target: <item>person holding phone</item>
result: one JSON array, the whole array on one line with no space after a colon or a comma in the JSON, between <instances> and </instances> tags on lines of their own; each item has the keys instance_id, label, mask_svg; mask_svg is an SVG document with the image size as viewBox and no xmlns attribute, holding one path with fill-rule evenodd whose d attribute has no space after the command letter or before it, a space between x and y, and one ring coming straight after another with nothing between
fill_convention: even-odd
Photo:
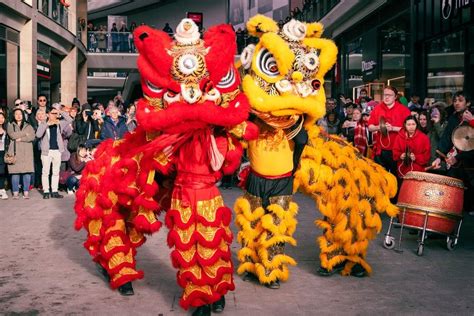
<instances>
[{"instance_id":1,"label":"person holding phone","mask_svg":"<svg viewBox=\"0 0 474 316\"><path fill-rule=\"evenodd\" d=\"M64 112L64 119L60 121L60 106L54 105L47 113L47 120L40 123L36 132L36 137L40 139L41 156L42 166L42 177L43 199L56 198L64 198L58 192L60 168L61 164L61 154L67 149L61 132L71 124L72 120L68 114ZM51 182L50 181L50 169L52 169Z\"/></svg>"}]
</instances>

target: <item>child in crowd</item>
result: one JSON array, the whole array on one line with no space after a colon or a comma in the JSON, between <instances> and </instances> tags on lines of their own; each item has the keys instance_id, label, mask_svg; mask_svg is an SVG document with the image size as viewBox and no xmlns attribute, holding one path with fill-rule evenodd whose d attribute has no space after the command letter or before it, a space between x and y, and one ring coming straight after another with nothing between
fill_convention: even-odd
<instances>
[{"instance_id":1,"label":"child in crowd","mask_svg":"<svg viewBox=\"0 0 474 316\"><path fill-rule=\"evenodd\" d=\"M81 173L85 166L86 162L90 160L87 149L84 144L80 144L77 149L76 152L72 154L69 160L70 173L66 181L67 191L68 194L73 194L78 189L81 176Z\"/></svg>"}]
</instances>

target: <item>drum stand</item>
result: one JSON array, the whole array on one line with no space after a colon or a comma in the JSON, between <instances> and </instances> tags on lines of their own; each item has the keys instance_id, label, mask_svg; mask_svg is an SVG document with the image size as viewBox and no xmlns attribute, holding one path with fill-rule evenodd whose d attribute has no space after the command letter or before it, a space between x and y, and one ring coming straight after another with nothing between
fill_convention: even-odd
<instances>
[{"instance_id":1,"label":"drum stand","mask_svg":"<svg viewBox=\"0 0 474 316\"><path fill-rule=\"evenodd\" d=\"M454 234L446 234L441 232L428 230L427 229L428 220L430 212L428 211L421 211L425 214L423 227L419 227L405 224L405 219L406 207L403 207L402 215L402 219L401 223L396 223L394 220L395 217L391 217L387 233L386 232L383 244L384 248L389 249L394 249L397 253L402 253L403 251L401 248L403 230L405 226L411 229L419 230L421 234L421 239L418 240L418 246L416 252L417 256L422 256L424 250L424 246L427 234L427 231L429 231L447 236L446 243L447 249L450 251L454 250L457 244L462 223L462 216L447 216L453 219L457 220L458 224L456 229L454 230ZM400 227L400 233L397 247L395 250L395 238L391 235L392 227Z\"/></svg>"}]
</instances>

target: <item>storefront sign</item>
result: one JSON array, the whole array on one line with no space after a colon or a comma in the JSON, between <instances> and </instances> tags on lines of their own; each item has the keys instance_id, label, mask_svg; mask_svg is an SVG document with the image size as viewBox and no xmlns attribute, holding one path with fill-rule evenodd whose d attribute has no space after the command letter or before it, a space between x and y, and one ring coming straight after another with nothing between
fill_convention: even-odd
<instances>
[{"instance_id":1,"label":"storefront sign","mask_svg":"<svg viewBox=\"0 0 474 316\"><path fill-rule=\"evenodd\" d=\"M37 76L49 80L51 79L51 64L48 62L38 59L36 69L37 67Z\"/></svg>"},{"instance_id":2,"label":"storefront sign","mask_svg":"<svg viewBox=\"0 0 474 316\"><path fill-rule=\"evenodd\" d=\"M187 18L188 18L194 21L199 28L199 30L202 30L203 24L203 13L197 12L187 12Z\"/></svg>"},{"instance_id":3,"label":"storefront sign","mask_svg":"<svg viewBox=\"0 0 474 316\"><path fill-rule=\"evenodd\" d=\"M455 16L457 16L458 12L459 11L465 8L469 7L474 4L474 0L442 0L441 11L441 16L446 20L451 18Z\"/></svg>"},{"instance_id":4,"label":"storefront sign","mask_svg":"<svg viewBox=\"0 0 474 316\"><path fill-rule=\"evenodd\" d=\"M378 66L377 59L378 55L377 42L377 30L374 28L363 36L362 41L362 55L361 70L363 77L364 82L369 82L374 80L378 78Z\"/></svg>"}]
</instances>

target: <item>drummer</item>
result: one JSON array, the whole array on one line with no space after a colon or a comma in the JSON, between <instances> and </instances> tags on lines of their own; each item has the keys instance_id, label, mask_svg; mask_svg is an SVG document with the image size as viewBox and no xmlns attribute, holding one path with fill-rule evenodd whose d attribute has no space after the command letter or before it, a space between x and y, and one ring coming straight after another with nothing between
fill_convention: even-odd
<instances>
[{"instance_id":1,"label":"drummer","mask_svg":"<svg viewBox=\"0 0 474 316\"><path fill-rule=\"evenodd\" d=\"M409 171L424 171L426 166L429 162L431 153L430 146L430 141L427 135L423 133L420 129L419 123L416 117L411 115L405 119L403 128L400 131L395 141L393 148L393 159L397 161L397 174L400 179L404 177Z\"/></svg>"},{"instance_id":2,"label":"drummer","mask_svg":"<svg viewBox=\"0 0 474 316\"><path fill-rule=\"evenodd\" d=\"M398 90L394 87L390 86L385 86L383 94L383 102L376 106L369 116L368 127L369 131L374 133L374 160L390 172L395 175L397 174L397 166L396 162L393 158L393 154L392 150L395 139L403 125L404 120L410 115L410 110L406 107L397 101ZM382 116L385 122L386 135L382 134L384 127L380 124Z\"/></svg>"},{"instance_id":3,"label":"drummer","mask_svg":"<svg viewBox=\"0 0 474 316\"><path fill-rule=\"evenodd\" d=\"M470 215L474 215L474 150L464 151L455 148L452 141L452 136L455 129L461 125L470 125L474 128L474 121L473 110L470 109L471 103L471 98L466 92L460 91L454 95L454 107L455 113L449 117L448 123L438 144L439 157L433 161L432 166L436 169L440 169L442 160L444 160L449 167L446 175L463 180L468 190L465 195L464 208Z\"/></svg>"}]
</instances>

